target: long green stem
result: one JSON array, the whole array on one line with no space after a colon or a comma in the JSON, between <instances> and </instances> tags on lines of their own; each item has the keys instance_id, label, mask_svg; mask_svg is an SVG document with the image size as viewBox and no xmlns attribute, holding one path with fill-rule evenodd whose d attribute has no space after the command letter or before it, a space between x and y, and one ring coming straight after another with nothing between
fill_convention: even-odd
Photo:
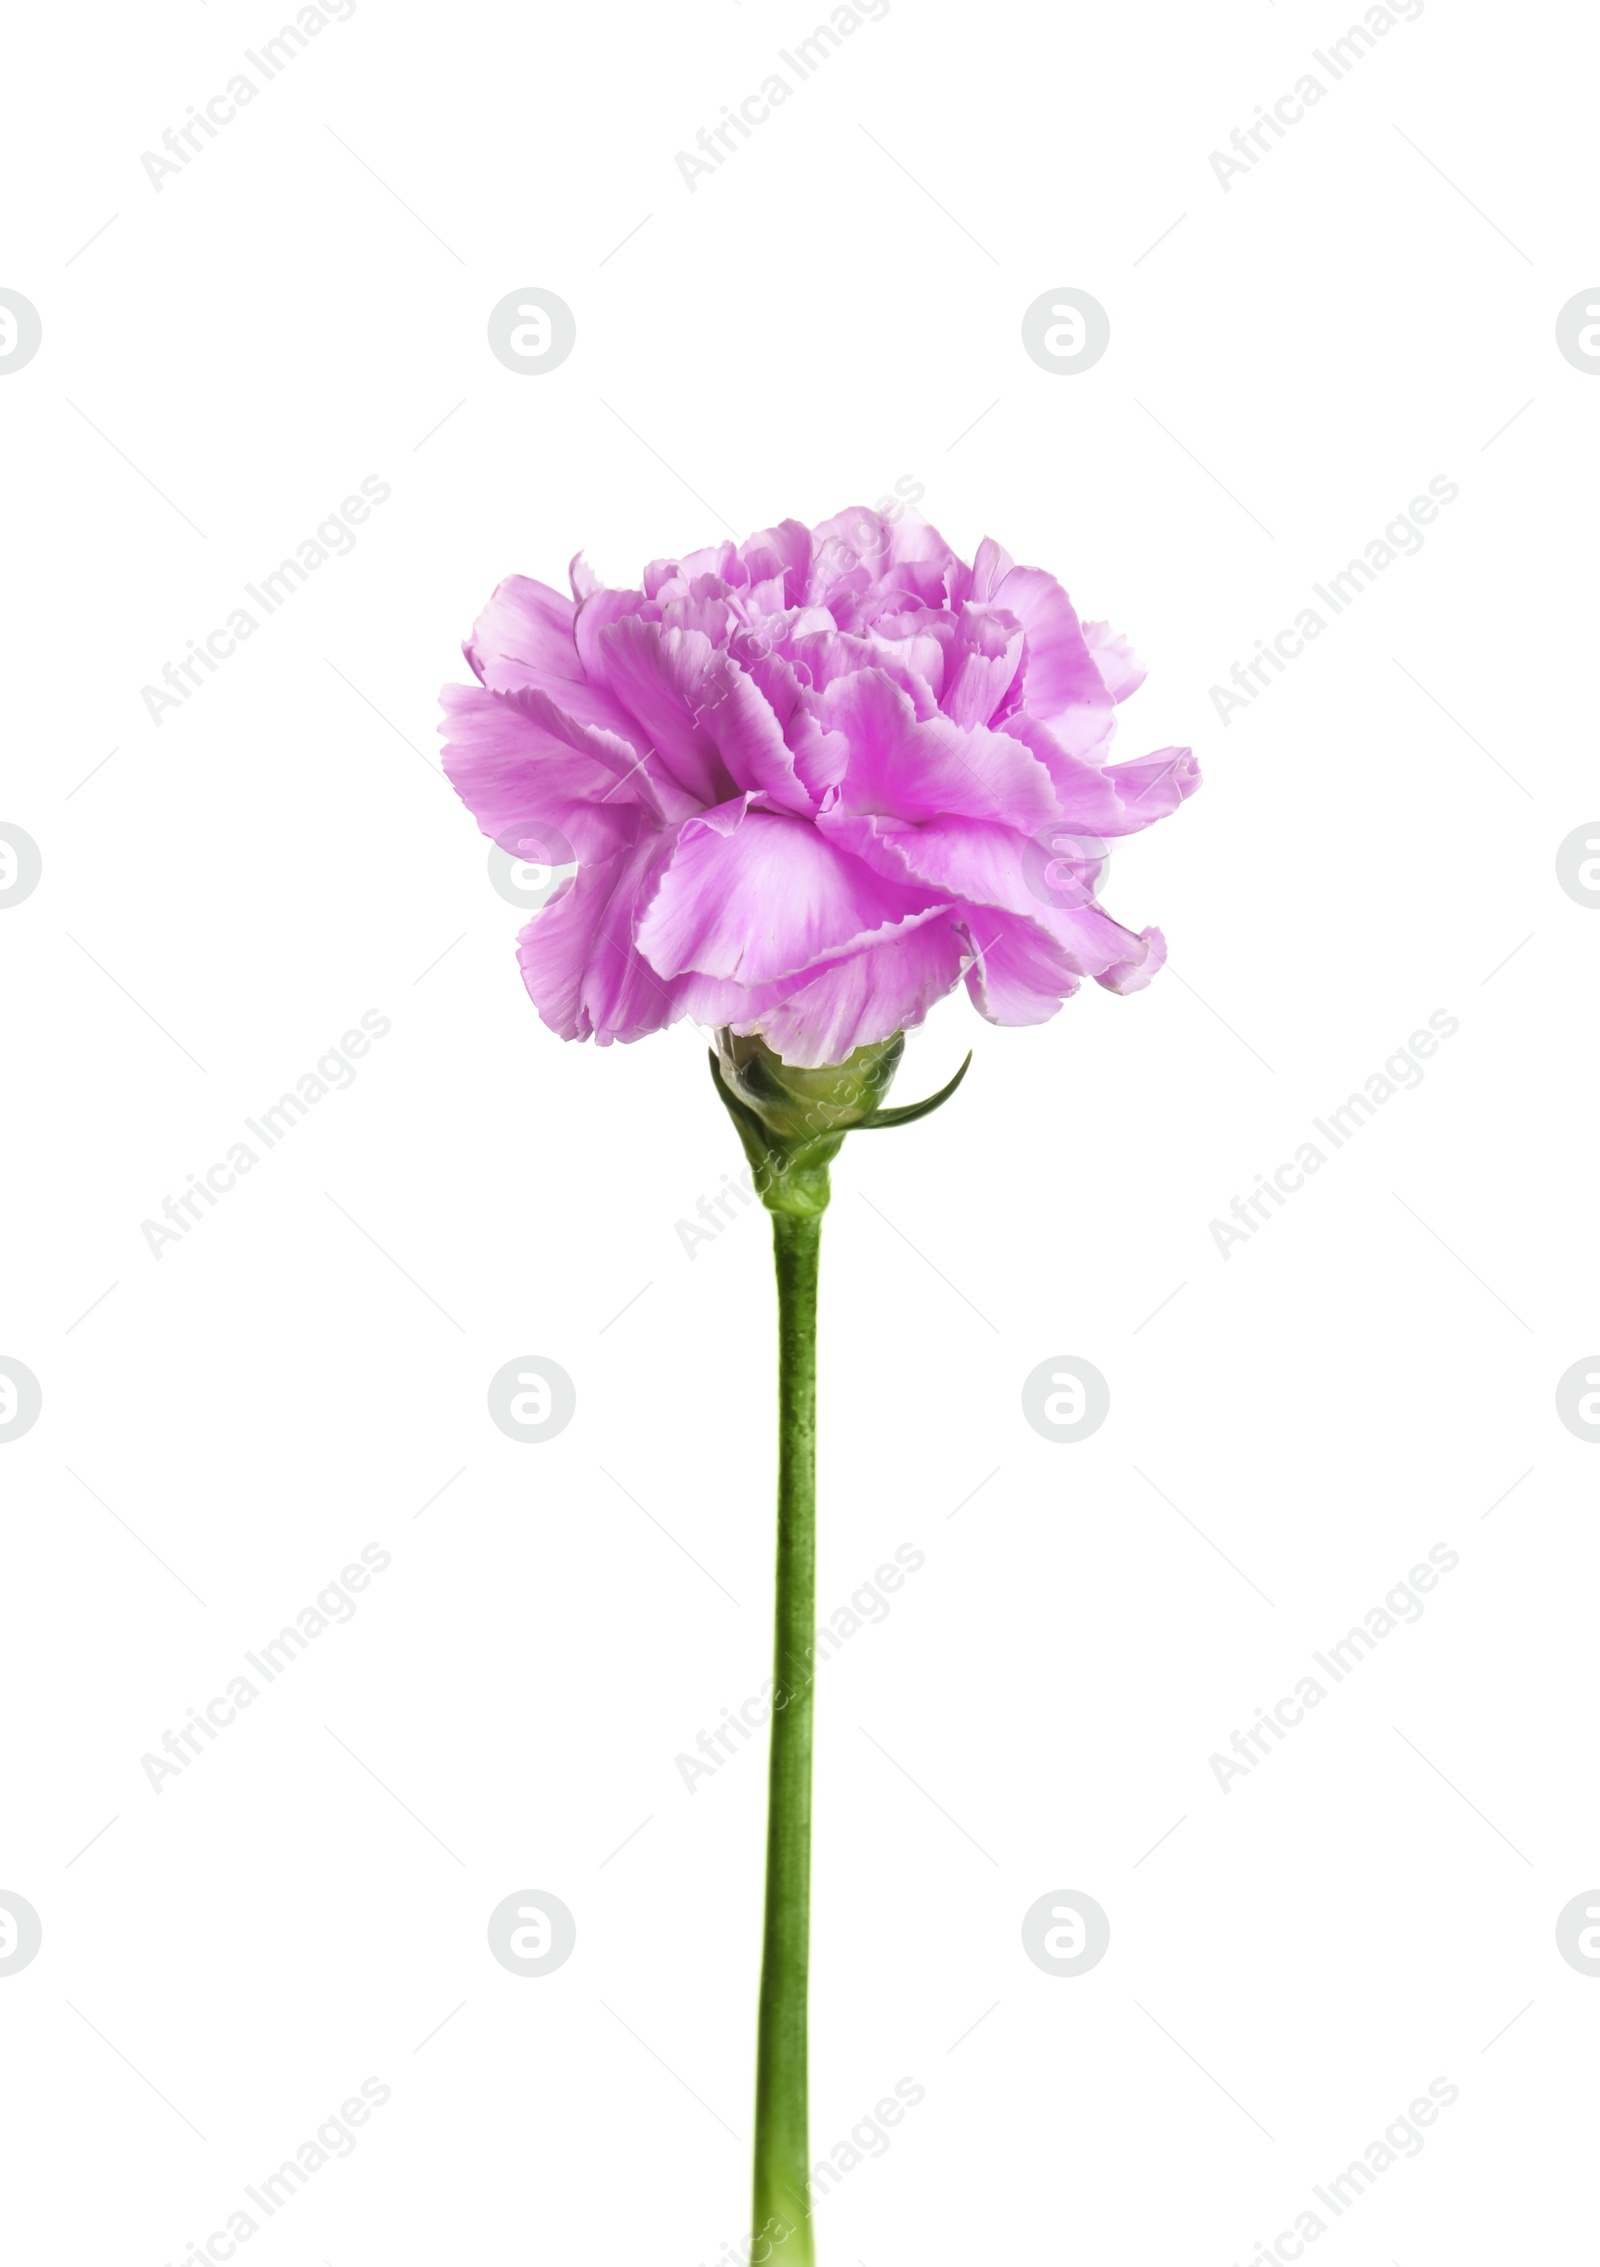
<instances>
[{"instance_id":1,"label":"long green stem","mask_svg":"<svg viewBox=\"0 0 1600 2267\"><path fill-rule=\"evenodd\" d=\"M763 1947L758 2028L753 2234L767 2240L782 2267L812 2267L814 2252L808 2189L807 2022L815 1594L816 1317L821 1215L773 1212L779 1307L779 1468L774 1677Z\"/></svg>"}]
</instances>

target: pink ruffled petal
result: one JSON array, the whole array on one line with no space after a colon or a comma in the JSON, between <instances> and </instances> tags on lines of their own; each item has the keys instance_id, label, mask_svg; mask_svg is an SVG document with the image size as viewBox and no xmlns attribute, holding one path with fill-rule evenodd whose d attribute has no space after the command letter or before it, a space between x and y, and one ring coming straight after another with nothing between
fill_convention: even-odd
<instances>
[{"instance_id":1,"label":"pink ruffled petal","mask_svg":"<svg viewBox=\"0 0 1600 2267\"><path fill-rule=\"evenodd\" d=\"M1142 685L1147 673L1145 666L1134 653L1128 641L1105 622L1085 622L1081 625L1085 643L1100 675L1114 702L1120 704Z\"/></svg>"},{"instance_id":2,"label":"pink ruffled petal","mask_svg":"<svg viewBox=\"0 0 1600 2267\"><path fill-rule=\"evenodd\" d=\"M933 618L921 610L914 614L882 617L864 636L868 665L881 669L907 692L919 717L932 714L938 706L946 675L945 644L922 625Z\"/></svg>"},{"instance_id":3,"label":"pink ruffled petal","mask_svg":"<svg viewBox=\"0 0 1600 2267\"><path fill-rule=\"evenodd\" d=\"M805 603L813 545L811 531L793 518L753 536L740 548L752 583L782 576L786 605L794 607Z\"/></svg>"},{"instance_id":4,"label":"pink ruffled petal","mask_svg":"<svg viewBox=\"0 0 1600 2267\"><path fill-rule=\"evenodd\" d=\"M555 830L578 860L606 859L633 840L638 828L643 781L627 778L633 751L604 734L570 726L553 710L546 720L529 711L542 696L524 693L494 694L482 688L453 686L444 689L445 773L486 834L508 848L518 828Z\"/></svg>"},{"instance_id":5,"label":"pink ruffled petal","mask_svg":"<svg viewBox=\"0 0 1600 2267\"><path fill-rule=\"evenodd\" d=\"M940 698L943 709L962 728L989 724L1015 680L1022 659L1025 634L1015 617L985 606L968 605L960 612L950 650L945 681Z\"/></svg>"},{"instance_id":6,"label":"pink ruffled petal","mask_svg":"<svg viewBox=\"0 0 1600 2267\"><path fill-rule=\"evenodd\" d=\"M714 650L725 646L735 618L724 596L706 596L697 591L685 597L663 598L661 604L661 619L668 628L699 633Z\"/></svg>"},{"instance_id":7,"label":"pink ruffled petal","mask_svg":"<svg viewBox=\"0 0 1600 2267\"><path fill-rule=\"evenodd\" d=\"M1083 831L1104 834L1127 830L1118 824L1125 811L1107 771L1068 752L1054 731L1026 712L1015 712L1002 719L998 730L1021 741L1044 767L1051 780L1057 801L1056 817Z\"/></svg>"},{"instance_id":8,"label":"pink ruffled petal","mask_svg":"<svg viewBox=\"0 0 1600 2267\"><path fill-rule=\"evenodd\" d=\"M702 806L724 801L733 786L711 737L698 718L711 674L714 650L701 632L675 630L635 615L613 621L600 629L599 640L609 689L638 724L666 768Z\"/></svg>"},{"instance_id":9,"label":"pink ruffled petal","mask_svg":"<svg viewBox=\"0 0 1600 2267\"><path fill-rule=\"evenodd\" d=\"M930 902L930 892L889 882L834 845L805 820L754 809L737 800L683 823L675 855L639 931L639 946L663 977L691 971L756 986L795 973L844 950Z\"/></svg>"},{"instance_id":10,"label":"pink ruffled petal","mask_svg":"<svg viewBox=\"0 0 1600 2267\"><path fill-rule=\"evenodd\" d=\"M612 696L599 674L587 671L576 641L583 609L525 578L511 578L498 588L464 650L481 682L497 693L537 691L549 694L576 723L603 731L630 745L636 758L647 755L650 743L633 716ZM637 594L619 593L610 596L638 604ZM567 628L560 629L560 609L566 609Z\"/></svg>"},{"instance_id":11,"label":"pink ruffled petal","mask_svg":"<svg viewBox=\"0 0 1600 2267\"><path fill-rule=\"evenodd\" d=\"M971 601L977 603L989 602L1014 565L1011 555L991 539L986 536L980 543L973 563L969 596Z\"/></svg>"},{"instance_id":12,"label":"pink ruffled petal","mask_svg":"<svg viewBox=\"0 0 1600 2267\"><path fill-rule=\"evenodd\" d=\"M657 610L639 591L597 588L577 606L574 627L574 641L587 682L605 684L605 659L600 642L602 631L613 622L634 616L648 607L652 615Z\"/></svg>"},{"instance_id":13,"label":"pink ruffled petal","mask_svg":"<svg viewBox=\"0 0 1600 2267\"><path fill-rule=\"evenodd\" d=\"M1138 989L1155 974L1164 961L1165 947L1155 930L1141 938L1118 923L1096 903L1062 907L1040 906L1037 921L1056 941L1072 969L1114 989L1122 989L1121 974L1146 969L1143 976L1125 988ZM1149 959L1149 938L1159 940L1154 960Z\"/></svg>"},{"instance_id":14,"label":"pink ruffled petal","mask_svg":"<svg viewBox=\"0 0 1600 2267\"><path fill-rule=\"evenodd\" d=\"M785 653L796 673L802 673L812 692L820 694L833 684L866 669L877 669L905 691L919 720L938 714L938 690L944 675L944 655L936 640L929 638L891 638L872 632L855 636L831 629L792 636Z\"/></svg>"},{"instance_id":15,"label":"pink ruffled petal","mask_svg":"<svg viewBox=\"0 0 1600 2267\"><path fill-rule=\"evenodd\" d=\"M817 824L819 832L890 881L909 889L921 886L952 904L993 907L1027 913L1036 901L1029 893L1024 858L1029 840L1009 828L985 821L947 816L910 828L891 818L848 813L837 809L820 813Z\"/></svg>"},{"instance_id":16,"label":"pink ruffled petal","mask_svg":"<svg viewBox=\"0 0 1600 2267\"><path fill-rule=\"evenodd\" d=\"M838 681L822 697L819 709L825 724L849 741L850 754L840 786L842 806L848 811L892 815L915 821L950 813L1001 820L1028 832L1057 815L1057 797L1047 769L1012 735L980 728L962 730L942 717L919 721L906 693L875 669Z\"/></svg>"},{"instance_id":17,"label":"pink ruffled petal","mask_svg":"<svg viewBox=\"0 0 1600 2267\"><path fill-rule=\"evenodd\" d=\"M814 970L769 1001L755 994L748 1018L730 1020L736 1032L759 1031L786 1062L807 1068L839 1063L859 1046L878 1043L923 1021L933 1005L956 985L969 953L953 914L935 909L905 921L852 954Z\"/></svg>"},{"instance_id":18,"label":"pink ruffled petal","mask_svg":"<svg viewBox=\"0 0 1600 2267\"><path fill-rule=\"evenodd\" d=\"M995 603L1018 617L1026 635L1026 655L1023 666L1023 695L1029 714L1049 725L1070 754L1086 757L1103 745L1113 726L1113 701L1090 653L1075 612L1059 582L1041 570L1016 566L1006 575L995 591Z\"/></svg>"},{"instance_id":19,"label":"pink ruffled petal","mask_svg":"<svg viewBox=\"0 0 1600 2267\"><path fill-rule=\"evenodd\" d=\"M1130 944L1126 956L1097 974L1096 979L1103 987L1123 997L1142 990L1165 963L1167 954L1166 940L1158 927L1148 927L1134 939L1127 930L1120 933Z\"/></svg>"},{"instance_id":20,"label":"pink ruffled petal","mask_svg":"<svg viewBox=\"0 0 1600 2267\"><path fill-rule=\"evenodd\" d=\"M675 843L673 831L644 835L631 849L608 861L585 868L535 915L518 937L518 958L529 995L545 1023L562 1038L630 1041L666 1026L684 1012L678 989L647 964L633 942L639 916L653 894Z\"/></svg>"},{"instance_id":21,"label":"pink ruffled petal","mask_svg":"<svg viewBox=\"0 0 1600 2267\"><path fill-rule=\"evenodd\" d=\"M813 798L797 774L796 763L778 717L762 689L758 673L747 673L725 657L720 657L697 720L715 745L721 764L736 788L760 794L776 808L810 818L814 808Z\"/></svg>"},{"instance_id":22,"label":"pink ruffled petal","mask_svg":"<svg viewBox=\"0 0 1600 2267\"><path fill-rule=\"evenodd\" d=\"M1121 823L1101 831L1122 834L1135 832L1172 812L1201 785L1200 771L1190 748L1167 748L1134 762L1107 766L1104 775L1112 784L1122 807Z\"/></svg>"},{"instance_id":23,"label":"pink ruffled petal","mask_svg":"<svg viewBox=\"0 0 1600 2267\"><path fill-rule=\"evenodd\" d=\"M972 916L966 927L974 958L965 978L970 999L987 1020L999 1025L1026 1026L1048 1021L1078 988L1080 979L1051 937L1024 918L987 909Z\"/></svg>"},{"instance_id":24,"label":"pink ruffled petal","mask_svg":"<svg viewBox=\"0 0 1600 2267\"><path fill-rule=\"evenodd\" d=\"M1139 989L1162 965L1163 945L1152 960L1145 944L1106 913L1092 897L1101 864L1088 837L1075 859L1070 835L1052 845L1048 828L1038 838L1022 839L1006 827L952 817L911 829L880 818L854 817L837 811L819 814L817 828L889 881L936 891L960 917L980 957L996 955L994 986L1016 984L1022 969L1032 970L1029 982L1049 992L1045 972L1070 977L1064 993L1076 990L1079 977L1090 976L1116 990ZM999 1021L1035 1021L1040 1016L1008 1012ZM1076 892L1062 867L1072 868L1079 878Z\"/></svg>"},{"instance_id":25,"label":"pink ruffled petal","mask_svg":"<svg viewBox=\"0 0 1600 2267\"><path fill-rule=\"evenodd\" d=\"M493 691L507 691L524 684L555 678L581 680L583 673L573 639L574 601L534 580L515 575L499 584L476 624L464 652L478 679Z\"/></svg>"}]
</instances>

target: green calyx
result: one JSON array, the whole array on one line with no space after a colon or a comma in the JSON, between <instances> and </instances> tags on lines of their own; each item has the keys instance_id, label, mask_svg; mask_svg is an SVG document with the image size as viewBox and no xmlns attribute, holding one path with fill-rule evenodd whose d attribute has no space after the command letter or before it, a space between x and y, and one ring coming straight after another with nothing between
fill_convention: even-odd
<instances>
[{"instance_id":1,"label":"green calyx","mask_svg":"<svg viewBox=\"0 0 1600 2267\"><path fill-rule=\"evenodd\" d=\"M735 1125L752 1170L753 1184L764 1205L775 1214L815 1218L827 1207L830 1194L829 1166L849 1132L885 1129L910 1123L934 1111L957 1090L971 1061L970 1053L948 1085L922 1102L891 1109L882 1106L906 1045L903 1032L858 1050L839 1065L806 1070L786 1063L757 1036L740 1037L722 1028L710 1060L714 1084Z\"/></svg>"}]
</instances>

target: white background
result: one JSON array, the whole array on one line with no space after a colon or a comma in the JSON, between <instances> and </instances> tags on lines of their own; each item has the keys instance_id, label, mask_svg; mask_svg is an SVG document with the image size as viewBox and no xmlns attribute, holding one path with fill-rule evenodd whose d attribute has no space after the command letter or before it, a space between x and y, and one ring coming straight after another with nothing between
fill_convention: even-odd
<instances>
[{"instance_id":1,"label":"white background","mask_svg":"<svg viewBox=\"0 0 1600 2267\"><path fill-rule=\"evenodd\" d=\"M621 583L653 557L922 484L924 512L966 556L987 531L1129 632L1151 667L1118 752L1193 741L1205 790L1113 862L1110 909L1167 931L1172 969L1128 1002L1091 988L1040 1030L991 1031L958 995L911 1044L896 1099L928 1092L976 1047L963 1093L928 1125L845 1148L824 1243L821 1603L831 1611L904 1542L927 1563L820 1674L812 2134L819 2159L904 2076L927 2098L820 2206L824 2261L1248 2262L1439 2076L1460 2099L1320 2240L1344 2267L1551 2257L1589 2216L1600 1987L1557 1955L1555 1913L1595 1881L1595 1451L1557 1421L1555 1380L1594 1349L1594 914L1557 887L1556 847L1594 814L1595 380L1556 352L1556 312L1594 281L1594 24L1579 11L1434 4L1402 23L1226 191L1208 160L1353 20L1313 1L1026 11L893 1L691 193L674 161L817 20L798 0L561 10L358 4L157 190L141 163L283 20L242 0L17 16L7 35L1 281L40 309L42 350L0 384L9 693L1 816L40 844L43 882L0 918L9 1133L0 1347L42 1381L41 1419L3 1449L4 1887L43 1916L43 1951L0 1985L0 2119L17 2256L174 2267L370 2075L393 2099L251 2243L276 2267L469 2260L713 2262L745 2230L763 1785L754 1749L688 1793L673 1759L768 1675L773 1332L765 1224L748 1213L690 1260L675 1227L739 1160L691 1028L608 1052L557 1044L527 1005L479 835L436 769L435 696L494 581L519 570L560 585L574 550ZM139 1761L371 1542L393 1565L251 1710L156 1794ZM1207 1759L1441 1542L1461 1563L1305 1724L1225 1793ZM370 474L393 493L337 558L158 727L140 695ZM359 1071L158 1260L140 1228L371 1008L393 1023ZM1210 693L1440 474L1460 498L1254 705L1223 722ZM1209 1227L1441 1008L1460 1030L1323 1172L1224 1259ZM1092 372L1048 373L1022 353L1022 310L1067 284L1102 300L1112 345ZM487 1378L529 1352L571 1372L577 1418L537 1448L492 1429ZM543 1981L490 1960L487 1913L524 1886L571 1906L577 1952ZM1020 1916L1062 1886L1106 1907L1111 1951L1076 1982L1029 1964ZM1110 1419L1077 1447L1027 1428L1021 1379L1058 1353L1105 1372ZM577 349L543 377L490 357L488 309L528 285L572 306Z\"/></svg>"}]
</instances>

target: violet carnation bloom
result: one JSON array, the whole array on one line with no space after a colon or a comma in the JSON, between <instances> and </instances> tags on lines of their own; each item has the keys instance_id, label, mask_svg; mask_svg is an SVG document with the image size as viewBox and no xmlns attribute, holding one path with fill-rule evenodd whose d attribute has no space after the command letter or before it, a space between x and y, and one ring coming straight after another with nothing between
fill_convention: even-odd
<instances>
[{"instance_id":1,"label":"violet carnation bloom","mask_svg":"<svg viewBox=\"0 0 1600 2267\"><path fill-rule=\"evenodd\" d=\"M962 978L979 1012L999 1025L1048 1019L1087 975L1117 993L1141 989L1165 958L1159 930L1126 931L1094 899L1107 841L1169 813L1199 782L1187 748L1109 764L1115 708L1143 679L1125 643L1102 624L1081 624L1060 584L984 540L969 567L930 526L854 509L811 530L796 522L646 569L643 590L608 589L575 559L571 599L520 576L499 585L464 650L479 683L444 690L447 775L486 833L507 849L578 868L519 936L523 982L545 1022L563 1038L631 1041L683 1017L761 1039L794 1066L828 1066L917 1023Z\"/></svg>"}]
</instances>

